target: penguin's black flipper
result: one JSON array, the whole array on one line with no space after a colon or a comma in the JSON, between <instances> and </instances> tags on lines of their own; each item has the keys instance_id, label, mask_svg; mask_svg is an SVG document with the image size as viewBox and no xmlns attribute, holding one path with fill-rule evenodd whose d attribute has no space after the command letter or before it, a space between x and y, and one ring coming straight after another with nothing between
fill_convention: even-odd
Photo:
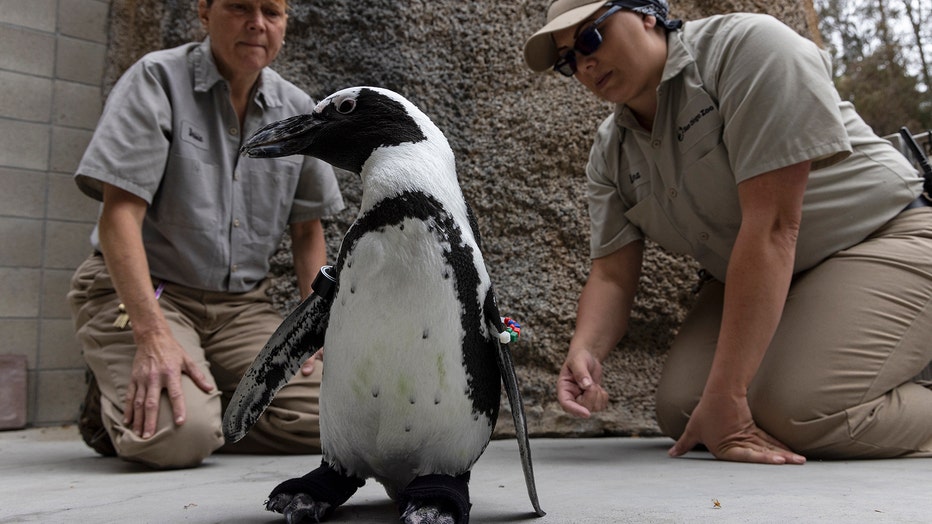
<instances>
[{"instance_id":1,"label":"penguin's black flipper","mask_svg":"<svg viewBox=\"0 0 932 524\"><path fill-rule=\"evenodd\" d=\"M335 279L330 275L331 267L326 266L321 269L313 285L316 292L309 296L291 312L278 328L258 355L239 383L223 416L223 432L228 443L241 440L272 401L276 393L295 375L307 358L323 346L324 337L328 323Z\"/></svg>"},{"instance_id":2,"label":"penguin's black flipper","mask_svg":"<svg viewBox=\"0 0 932 524\"><path fill-rule=\"evenodd\" d=\"M496 355L506 394L511 408L520 455L529 498L537 516L542 517L547 514L540 508L535 482L526 420L513 362L508 344L503 344L497 335L506 331L495 301L493 290L490 288L487 293L484 306L485 314L489 323L490 335L493 340L497 350Z\"/></svg>"}]
</instances>

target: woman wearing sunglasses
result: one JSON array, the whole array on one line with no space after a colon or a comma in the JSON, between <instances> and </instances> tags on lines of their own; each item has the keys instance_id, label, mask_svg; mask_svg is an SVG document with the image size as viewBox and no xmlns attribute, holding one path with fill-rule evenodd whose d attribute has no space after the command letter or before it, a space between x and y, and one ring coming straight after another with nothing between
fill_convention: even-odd
<instances>
[{"instance_id":1,"label":"woman wearing sunglasses","mask_svg":"<svg viewBox=\"0 0 932 524\"><path fill-rule=\"evenodd\" d=\"M558 379L557 396L566 412L585 417L608 406L608 395L601 385L601 363L625 333L640 275L644 238L670 251L692 255L710 276L667 354L656 400L659 428L677 440L669 454L679 457L701 443L720 459L778 464L803 464L807 458L868 458L932 455L932 384L920 378L932 359L932 208L921 194L923 182L916 170L887 142L877 137L833 87L828 55L778 21L765 15L729 14L684 23L669 19L666 0L585 1L557 0L549 8L546 25L525 43L525 59L531 69L572 76L599 97L617 106L599 128L586 168L591 222L591 272L579 300L576 330Z\"/></svg>"}]
</instances>

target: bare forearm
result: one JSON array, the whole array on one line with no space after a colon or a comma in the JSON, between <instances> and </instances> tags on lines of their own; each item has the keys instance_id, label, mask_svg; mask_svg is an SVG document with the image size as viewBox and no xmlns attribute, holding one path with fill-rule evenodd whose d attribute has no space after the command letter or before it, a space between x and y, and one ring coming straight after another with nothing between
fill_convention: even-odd
<instances>
[{"instance_id":1,"label":"bare forearm","mask_svg":"<svg viewBox=\"0 0 932 524\"><path fill-rule=\"evenodd\" d=\"M771 238L762 238L749 233L739 236L732 253L727 276L722 324L712 368L706 387L707 391L744 393L756 373L777 328L787 296L793 269L795 244L791 239L778 240Z\"/></svg>"},{"instance_id":2,"label":"bare forearm","mask_svg":"<svg viewBox=\"0 0 932 524\"><path fill-rule=\"evenodd\" d=\"M742 209L742 222L729 261L726 283L722 324L715 356L705 390L745 395L749 383L755 375L780 321L792 277L800 223L803 196L808 179L809 163L804 162L760 175L738 185Z\"/></svg>"},{"instance_id":3,"label":"bare forearm","mask_svg":"<svg viewBox=\"0 0 932 524\"><path fill-rule=\"evenodd\" d=\"M591 273L581 294L578 305L576 329L570 345L570 353L577 349L586 350L601 361L605 358L627 331L628 321L634 298L640 273L642 250L640 242L623 247L619 252L594 261Z\"/></svg>"},{"instance_id":4,"label":"bare forearm","mask_svg":"<svg viewBox=\"0 0 932 524\"><path fill-rule=\"evenodd\" d=\"M570 344L570 352L577 348L587 350L601 361L605 359L611 350L626 333L628 320L626 316L617 311L617 306L612 305L623 303L624 299L624 293L620 288L612 287L590 279L580 295L578 306L576 328Z\"/></svg>"},{"instance_id":5,"label":"bare forearm","mask_svg":"<svg viewBox=\"0 0 932 524\"><path fill-rule=\"evenodd\" d=\"M111 188L104 194L107 198L99 225L100 242L106 264L115 288L131 319L133 332L137 339L155 333L167 331L168 328L155 297L141 234L141 221L145 211L145 203L128 201L125 194L118 196L114 196L115 189Z\"/></svg>"},{"instance_id":6,"label":"bare forearm","mask_svg":"<svg viewBox=\"0 0 932 524\"><path fill-rule=\"evenodd\" d=\"M302 299L307 297L310 293L313 280L321 266L327 263L326 248L322 225L319 220L310 221L292 224L290 228L292 239L292 249L295 271L300 295Z\"/></svg>"}]
</instances>

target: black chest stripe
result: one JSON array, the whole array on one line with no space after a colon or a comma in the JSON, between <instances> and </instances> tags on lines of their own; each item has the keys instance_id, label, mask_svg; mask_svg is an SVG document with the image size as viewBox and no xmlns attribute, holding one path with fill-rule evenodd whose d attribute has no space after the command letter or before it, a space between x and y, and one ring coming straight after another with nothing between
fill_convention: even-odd
<instances>
[{"instance_id":1,"label":"black chest stripe","mask_svg":"<svg viewBox=\"0 0 932 524\"><path fill-rule=\"evenodd\" d=\"M385 227L398 225L406 219L420 220L428 225L439 243L445 243L450 247L444 247L443 255L448 265L452 268L455 290L459 301L463 307L461 322L465 337L463 341L463 364L468 375L469 396L473 404L474 412L487 415L493 425L497 417L501 393L500 388L501 378L497 367L494 343L481 334L482 312L478 291L479 275L473 259L473 248L463 243L462 232L452 217L434 197L421 192L406 192L394 197L381 201L352 225L344 238L337 261L337 286L341 285L339 275L347 259L362 236Z\"/></svg>"}]
</instances>

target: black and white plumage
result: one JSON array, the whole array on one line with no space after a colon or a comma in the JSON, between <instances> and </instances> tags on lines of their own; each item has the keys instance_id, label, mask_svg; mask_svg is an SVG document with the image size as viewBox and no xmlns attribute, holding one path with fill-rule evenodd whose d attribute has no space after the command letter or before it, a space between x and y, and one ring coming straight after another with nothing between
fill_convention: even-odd
<instances>
[{"instance_id":1,"label":"black and white plumage","mask_svg":"<svg viewBox=\"0 0 932 524\"><path fill-rule=\"evenodd\" d=\"M369 478L375 478L399 504L403 519L409 522L468 522L469 508L467 484L471 468L487 446L497 418L502 380L512 409L529 495L536 513L542 516L534 484L525 419L509 350L500 337L504 330L480 248L478 229L457 181L453 152L442 132L415 106L396 93L379 88L359 87L340 91L320 102L311 114L298 116L264 127L243 145L245 155L260 157L305 154L361 175L363 191L358 218L345 235L332 277L335 293L325 298L318 288L286 319L243 378L223 419L227 440L238 441L310 354L325 346L320 413L323 465L304 477L284 482L271 494L268 509L284 513L289 521L325 517Z\"/></svg>"}]
</instances>

